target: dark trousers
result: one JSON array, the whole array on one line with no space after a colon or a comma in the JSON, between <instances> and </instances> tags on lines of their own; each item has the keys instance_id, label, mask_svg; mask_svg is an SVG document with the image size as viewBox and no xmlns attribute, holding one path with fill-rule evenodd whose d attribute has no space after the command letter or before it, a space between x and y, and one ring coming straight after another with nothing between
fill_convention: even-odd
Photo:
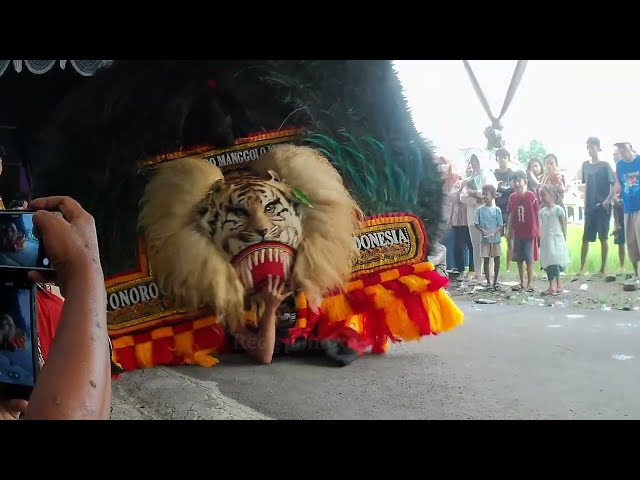
<instances>
[{"instance_id":1,"label":"dark trousers","mask_svg":"<svg viewBox=\"0 0 640 480\"><path fill-rule=\"evenodd\" d=\"M446 261L447 269L457 269L457 265L455 261L455 240L453 228L448 225L446 233L441 243L445 246L447 252Z\"/></svg>"},{"instance_id":2,"label":"dark trousers","mask_svg":"<svg viewBox=\"0 0 640 480\"><path fill-rule=\"evenodd\" d=\"M454 268L461 272L465 270L465 254L468 249L468 259L469 271L474 271L473 247L468 226L451 226L454 233Z\"/></svg>"}]
</instances>

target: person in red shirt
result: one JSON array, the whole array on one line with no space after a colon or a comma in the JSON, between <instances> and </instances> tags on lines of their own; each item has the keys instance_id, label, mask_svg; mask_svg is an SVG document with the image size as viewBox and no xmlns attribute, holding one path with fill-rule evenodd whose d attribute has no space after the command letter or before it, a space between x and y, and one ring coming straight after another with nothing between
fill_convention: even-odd
<instances>
[{"instance_id":1,"label":"person in red shirt","mask_svg":"<svg viewBox=\"0 0 640 480\"><path fill-rule=\"evenodd\" d=\"M513 239L513 260L517 265L521 283L513 289L520 291L524 289L524 262L527 266L527 292L533 292L532 284L534 269L534 249L539 230L538 221L539 203L535 194L527 189L527 175L523 170L514 173L515 192L510 195L507 210L509 216L507 230L508 238Z\"/></svg>"},{"instance_id":2,"label":"person in red shirt","mask_svg":"<svg viewBox=\"0 0 640 480\"><path fill-rule=\"evenodd\" d=\"M36 307L39 351L41 364L45 361L48 356L49 350L54 338L60 319L64 302L62 298L54 293L45 285L41 284L37 284Z\"/></svg>"}]
</instances>

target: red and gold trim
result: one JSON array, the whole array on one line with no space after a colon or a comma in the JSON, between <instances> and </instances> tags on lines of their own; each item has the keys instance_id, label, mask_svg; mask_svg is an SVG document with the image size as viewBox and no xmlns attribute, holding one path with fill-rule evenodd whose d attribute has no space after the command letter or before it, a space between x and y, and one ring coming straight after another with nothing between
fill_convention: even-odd
<instances>
[{"instance_id":1,"label":"red and gold trim","mask_svg":"<svg viewBox=\"0 0 640 480\"><path fill-rule=\"evenodd\" d=\"M304 294L298 297L299 312L296 327L290 330L290 337L286 342L291 343L302 337L315 340L339 339L355 350L361 353L370 348L373 354L387 351L389 341L413 341L428 335L434 335L451 330L463 323L463 313L442 288L447 285L448 279L437 273L431 263L425 262L415 265L407 265L377 273L348 283L343 292L334 292L323 299L319 315L308 311Z\"/></svg>"},{"instance_id":2,"label":"red and gold trim","mask_svg":"<svg viewBox=\"0 0 640 480\"><path fill-rule=\"evenodd\" d=\"M194 147L186 150L155 156L143 162L143 166L152 168L162 163L173 160L190 156L199 156L204 159L208 159L214 156L226 153L249 149L267 145L291 142L300 139L305 129L297 128L285 129L285 130L261 132L242 138L236 140L233 146L225 148L217 148L212 145L206 145Z\"/></svg>"},{"instance_id":3,"label":"red and gold trim","mask_svg":"<svg viewBox=\"0 0 640 480\"><path fill-rule=\"evenodd\" d=\"M352 267L352 277L358 277L401 265L409 265L425 261L428 237L422 221L416 215L408 213L394 213L392 214L384 214L367 217L354 240L360 251L360 257Z\"/></svg>"},{"instance_id":4,"label":"red and gold trim","mask_svg":"<svg viewBox=\"0 0 640 480\"><path fill-rule=\"evenodd\" d=\"M324 298L319 311L315 312L309 307L307 298L301 292L296 297L297 317L296 326L290 329L288 338L281 340L285 343L294 343L300 339L313 340L339 340L361 354L368 350L374 353L386 353L389 342L414 341L428 335L434 335L451 330L463 323L463 314L443 289L448 280L437 273L428 261L419 264L402 266L349 282L344 291L331 293ZM156 328L149 331L120 336L113 339L113 361L118 364L126 371L163 365L178 365L193 364L210 367L219 362L212 354L230 352L231 348L223 327L213 315L194 320L184 321L178 324ZM257 311L246 311L247 324L256 326L258 321Z\"/></svg>"},{"instance_id":5,"label":"red and gold trim","mask_svg":"<svg viewBox=\"0 0 640 480\"><path fill-rule=\"evenodd\" d=\"M208 367L215 365L219 361L210 354L224 352L230 349L223 327L217 321L215 317L210 316L195 320L131 335L127 335L112 339L113 352L112 360L127 372L140 368L150 368L160 365L197 365Z\"/></svg>"}]
</instances>

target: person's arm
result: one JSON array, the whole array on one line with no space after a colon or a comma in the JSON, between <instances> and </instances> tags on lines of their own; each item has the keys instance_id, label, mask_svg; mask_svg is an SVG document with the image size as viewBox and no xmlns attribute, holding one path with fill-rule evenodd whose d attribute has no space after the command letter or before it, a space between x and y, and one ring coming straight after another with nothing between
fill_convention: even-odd
<instances>
[{"instance_id":1,"label":"person's arm","mask_svg":"<svg viewBox=\"0 0 640 480\"><path fill-rule=\"evenodd\" d=\"M486 236L488 234L486 230L484 229L476 222L475 225L476 229L480 231L483 236Z\"/></svg>"},{"instance_id":2,"label":"person's arm","mask_svg":"<svg viewBox=\"0 0 640 480\"><path fill-rule=\"evenodd\" d=\"M537 215L538 229L538 237L542 237L543 233L543 224L540 212L539 210Z\"/></svg>"},{"instance_id":3,"label":"person's arm","mask_svg":"<svg viewBox=\"0 0 640 480\"><path fill-rule=\"evenodd\" d=\"M615 190L615 194L616 196L620 196L622 191L621 189L621 185L619 179L617 171L617 168L614 176L615 180L614 188Z\"/></svg>"},{"instance_id":4,"label":"person's arm","mask_svg":"<svg viewBox=\"0 0 640 480\"><path fill-rule=\"evenodd\" d=\"M565 241L566 243L567 239L567 219L565 214L564 209L560 208L560 218L562 230Z\"/></svg>"},{"instance_id":5,"label":"person's arm","mask_svg":"<svg viewBox=\"0 0 640 480\"><path fill-rule=\"evenodd\" d=\"M481 226L480 217L480 210L482 209L478 209L475 214L475 222L474 222L476 229L480 231L483 236L486 236L488 233L486 229L485 229Z\"/></svg>"},{"instance_id":6,"label":"person's arm","mask_svg":"<svg viewBox=\"0 0 640 480\"><path fill-rule=\"evenodd\" d=\"M495 235L503 231L504 227L504 225L502 213L500 209L496 207L497 209L496 213L497 217L497 221L498 225L496 229L493 233L493 235Z\"/></svg>"},{"instance_id":7,"label":"person's arm","mask_svg":"<svg viewBox=\"0 0 640 480\"><path fill-rule=\"evenodd\" d=\"M34 217L34 226L50 257L65 299L58 328L46 362L38 376L24 419L57 419L64 420L87 419L106 419L110 418L111 391L110 353L106 317L107 310L103 271L100 264L94 219L74 200L68 197L50 197L33 200L31 209L36 210ZM29 278L37 283L46 281L38 272L29 272ZM65 219L55 215L45 210L60 210Z\"/></svg>"},{"instance_id":8,"label":"person's arm","mask_svg":"<svg viewBox=\"0 0 640 480\"><path fill-rule=\"evenodd\" d=\"M269 364L272 362L276 339L277 309L290 292L284 293L284 282L280 283L280 279L276 276L275 280L270 274L266 288L263 293L265 305L265 310L260 319L257 333L245 329L232 334L246 353L260 364Z\"/></svg>"},{"instance_id":9,"label":"person's arm","mask_svg":"<svg viewBox=\"0 0 640 480\"><path fill-rule=\"evenodd\" d=\"M541 224L539 216L540 209L540 205L538 200L534 193L532 203L532 205L534 216L533 220L535 223L537 231L539 232L541 228ZM539 238L540 234L538 234Z\"/></svg>"},{"instance_id":10,"label":"person's arm","mask_svg":"<svg viewBox=\"0 0 640 480\"><path fill-rule=\"evenodd\" d=\"M539 182L538 180L533 173L529 170L527 170L527 186L528 190L533 192L534 191L539 187Z\"/></svg>"},{"instance_id":11,"label":"person's arm","mask_svg":"<svg viewBox=\"0 0 640 480\"><path fill-rule=\"evenodd\" d=\"M542 176L539 181L539 185L540 187L545 186L548 182L549 184L549 176L547 172L544 172Z\"/></svg>"},{"instance_id":12,"label":"person's arm","mask_svg":"<svg viewBox=\"0 0 640 480\"><path fill-rule=\"evenodd\" d=\"M509 214L507 225L507 238L509 238L509 239L513 238L513 215L511 214Z\"/></svg>"},{"instance_id":13,"label":"person's arm","mask_svg":"<svg viewBox=\"0 0 640 480\"><path fill-rule=\"evenodd\" d=\"M580 179L580 183L578 185L578 190L582 193L586 193L587 185L587 181L584 175L584 161L580 166L577 173L577 179Z\"/></svg>"},{"instance_id":14,"label":"person's arm","mask_svg":"<svg viewBox=\"0 0 640 480\"><path fill-rule=\"evenodd\" d=\"M509 196L509 198L507 206L507 213L509 214L506 229L506 235L508 239L512 238L513 234L513 200L515 193Z\"/></svg>"},{"instance_id":15,"label":"person's arm","mask_svg":"<svg viewBox=\"0 0 640 480\"><path fill-rule=\"evenodd\" d=\"M271 311L265 311L260 320L257 333L249 330L245 329L233 334L233 336L243 350L252 358L261 364L271 364L276 340L275 334L276 328L276 313Z\"/></svg>"},{"instance_id":16,"label":"person's arm","mask_svg":"<svg viewBox=\"0 0 640 480\"><path fill-rule=\"evenodd\" d=\"M615 196L614 194L613 202L618 205L622 202L622 197L623 193L621 181L620 176L618 169L618 163L616 163L616 168L614 172L615 184Z\"/></svg>"},{"instance_id":17,"label":"person's arm","mask_svg":"<svg viewBox=\"0 0 640 480\"><path fill-rule=\"evenodd\" d=\"M615 183L610 183L610 188L609 193L605 200L604 200L602 204L603 208L608 209L611 205L612 201L615 196L616 192L616 187Z\"/></svg>"},{"instance_id":18,"label":"person's arm","mask_svg":"<svg viewBox=\"0 0 640 480\"><path fill-rule=\"evenodd\" d=\"M558 184L556 185L556 189L557 189L559 193L564 193L566 190L566 181L564 175L563 175L559 173L557 175L558 180Z\"/></svg>"},{"instance_id":19,"label":"person's arm","mask_svg":"<svg viewBox=\"0 0 640 480\"><path fill-rule=\"evenodd\" d=\"M620 196L622 196L623 191L622 182L623 184L623 179L621 174L618 168L618 163L617 161L616 166L615 175L619 191Z\"/></svg>"},{"instance_id":20,"label":"person's arm","mask_svg":"<svg viewBox=\"0 0 640 480\"><path fill-rule=\"evenodd\" d=\"M466 179L462 184L462 188L460 192L460 201L466 205L474 206L477 204L476 195L476 191L468 187L468 183Z\"/></svg>"},{"instance_id":21,"label":"person's arm","mask_svg":"<svg viewBox=\"0 0 640 480\"><path fill-rule=\"evenodd\" d=\"M607 163L607 173L610 187L608 195L602 204L603 208L608 209L611 204L614 197L616 193L616 180L613 173L611 166Z\"/></svg>"}]
</instances>

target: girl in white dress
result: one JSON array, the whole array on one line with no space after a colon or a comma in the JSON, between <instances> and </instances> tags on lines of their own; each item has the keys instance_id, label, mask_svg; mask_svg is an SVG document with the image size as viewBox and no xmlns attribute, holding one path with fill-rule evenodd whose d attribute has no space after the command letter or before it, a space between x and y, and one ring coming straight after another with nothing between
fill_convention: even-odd
<instances>
[{"instance_id":1,"label":"girl in white dress","mask_svg":"<svg viewBox=\"0 0 640 480\"><path fill-rule=\"evenodd\" d=\"M544 206L539 212L539 225L541 229L540 236L540 260L542 268L546 271L549 283L549 288L545 293L551 295L558 295L562 292L560 284L560 268L568 266L569 258L566 241L567 224L565 212L563 208L556 204L558 197L558 193L553 185L547 184L540 189L540 196Z\"/></svg>"}]
</instances>

